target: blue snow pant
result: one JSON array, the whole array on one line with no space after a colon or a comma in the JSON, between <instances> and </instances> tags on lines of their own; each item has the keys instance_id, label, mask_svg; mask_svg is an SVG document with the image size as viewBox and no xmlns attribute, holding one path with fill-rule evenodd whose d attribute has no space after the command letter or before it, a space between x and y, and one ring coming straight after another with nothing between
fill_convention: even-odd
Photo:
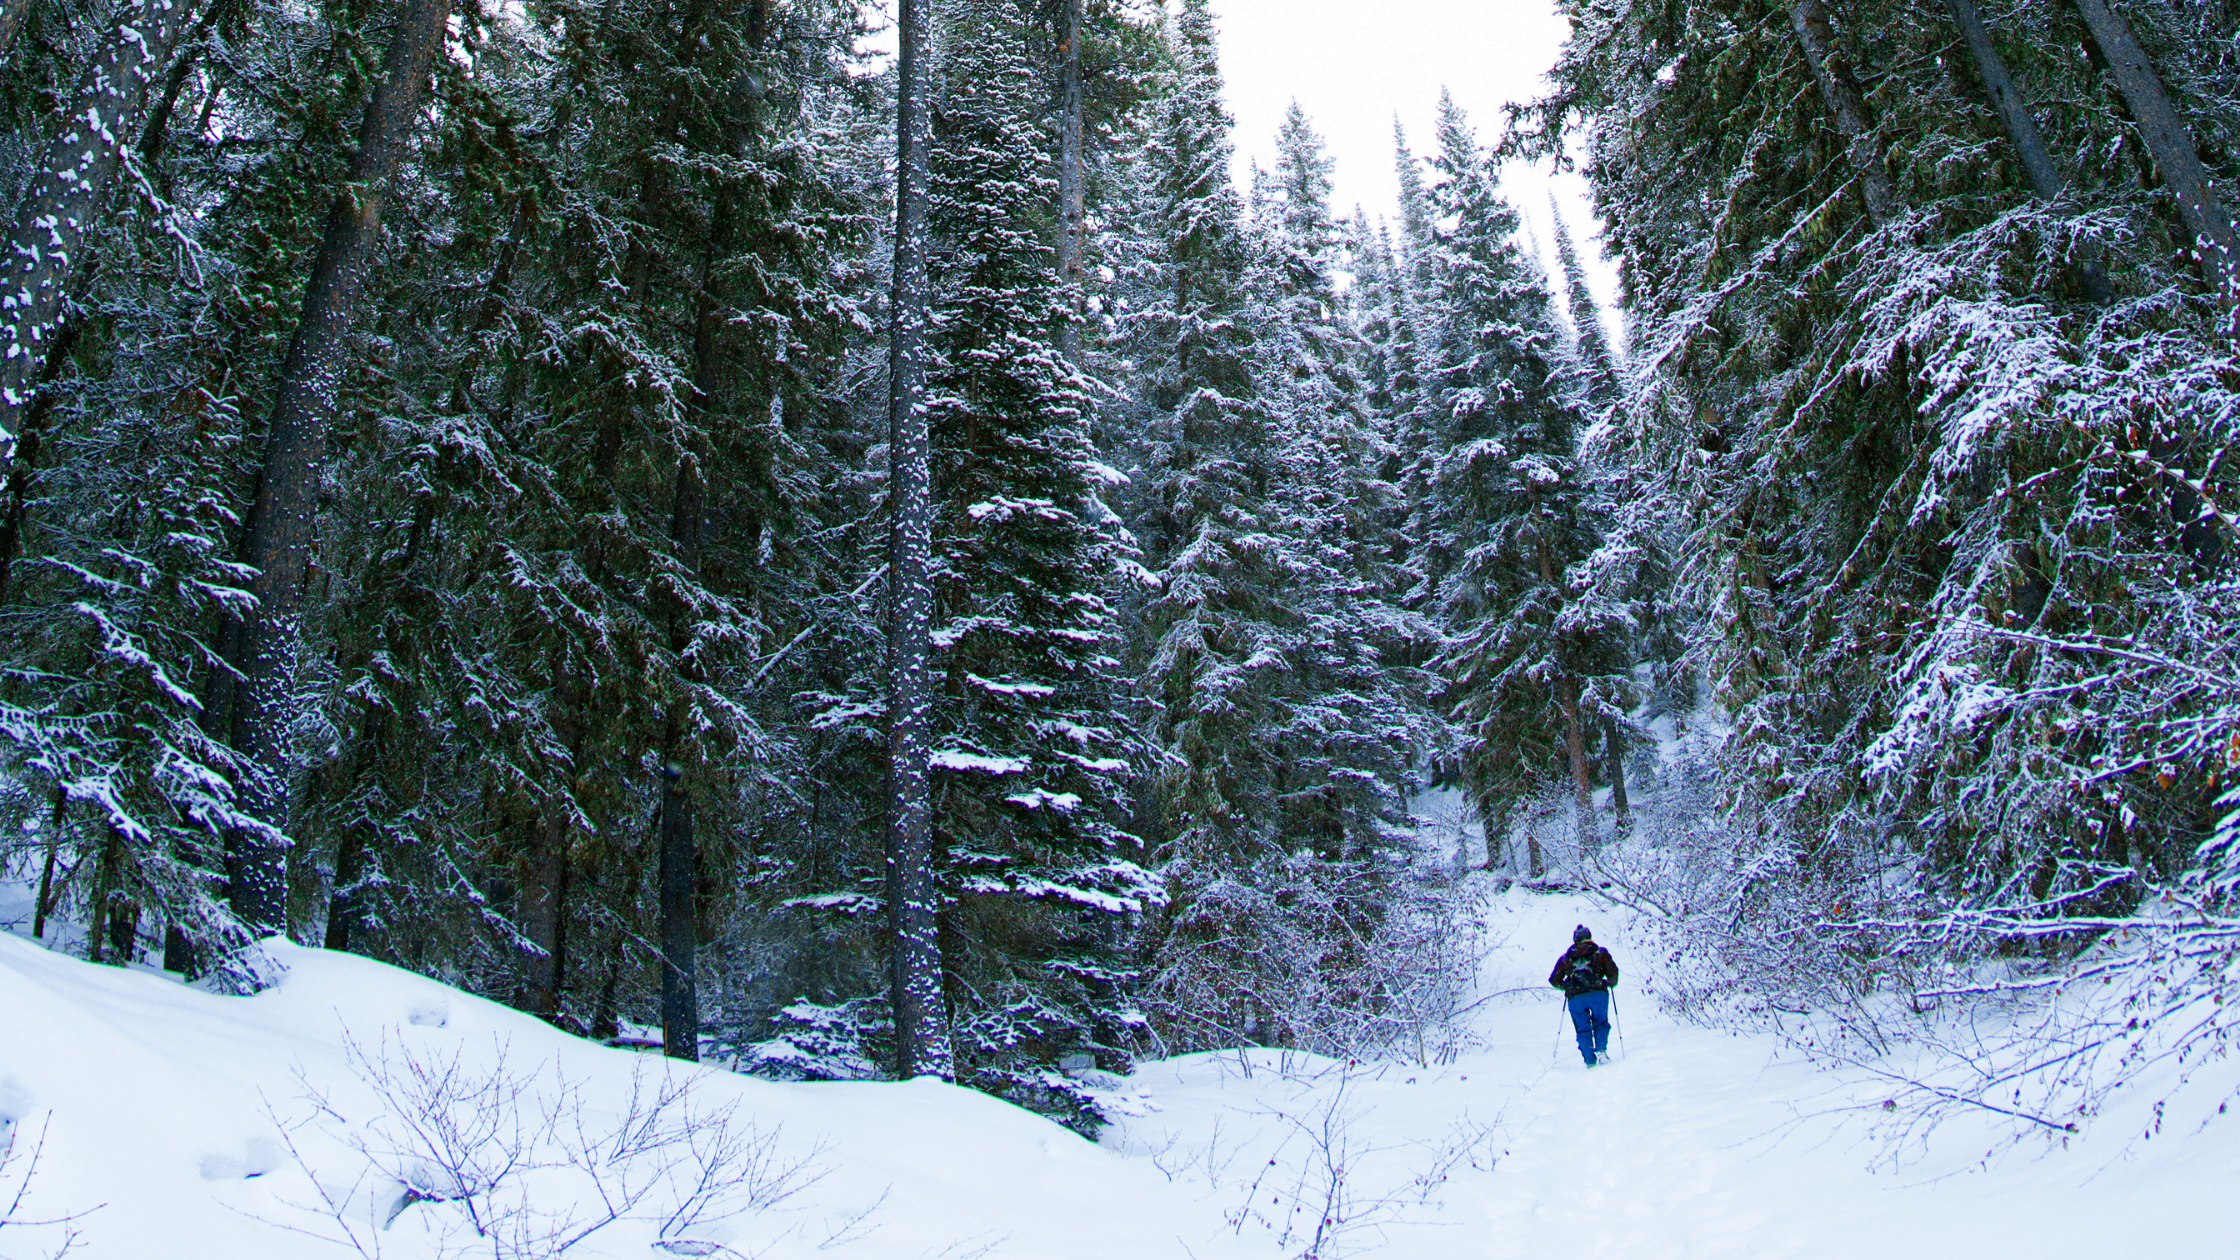
<instances>
[{"instance_id":1,"label":"blue snow pant","mask_svg":"<svg viewBox=\"0 0 2240 1260\"><path fill-rule=\"evenodd\" d=\"M1609 1013L1610 995L1607 989L1572 995L1567 998L1567 1005L1576 1033L1578 1047L1587 1066L1595 1065L1598 1057L1606 1051L1610 1029Z\"/></svg>"}]
</instances>

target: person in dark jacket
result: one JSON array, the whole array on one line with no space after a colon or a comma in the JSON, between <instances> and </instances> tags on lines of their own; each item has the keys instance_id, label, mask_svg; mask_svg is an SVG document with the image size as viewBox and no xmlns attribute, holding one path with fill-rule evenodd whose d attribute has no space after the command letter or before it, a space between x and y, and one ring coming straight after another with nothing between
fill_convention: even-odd
<instances>
[{"instance_id":1,"label":"person in dark jacket","mask_svg":"<svg viewBox=\"0 0 2240 1260\"><path fill-rule=\"evenodd\" d=\"M1606 1052L1609 1033L1610 990L1619 980L1619 970L1610 952L1594 942L1590 929L1583 925L1575 927L1572 946L1559 958L1549 978L1550 985L1562 989L1576 1033L1578 1046L1587 1067L1593 1067Z\"/></svg>"}]
</instances>

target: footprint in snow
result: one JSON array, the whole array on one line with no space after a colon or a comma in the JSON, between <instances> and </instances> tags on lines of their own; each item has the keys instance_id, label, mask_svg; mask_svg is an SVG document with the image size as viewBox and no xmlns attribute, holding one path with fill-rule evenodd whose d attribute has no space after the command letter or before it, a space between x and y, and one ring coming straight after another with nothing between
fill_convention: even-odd
<instances>
[{"instance_id":1,"label":"footprint in snow","mask_svg":"<svg viewBox=\"0 0 2240 1260\"><path fill-rule=\"evenodd\" d=\"M407 1020L411 1025L427 1027L446 1027L448 1022L448 999L437 997L412 1003L407 1009Z\"/></svg>"}]
</instances>

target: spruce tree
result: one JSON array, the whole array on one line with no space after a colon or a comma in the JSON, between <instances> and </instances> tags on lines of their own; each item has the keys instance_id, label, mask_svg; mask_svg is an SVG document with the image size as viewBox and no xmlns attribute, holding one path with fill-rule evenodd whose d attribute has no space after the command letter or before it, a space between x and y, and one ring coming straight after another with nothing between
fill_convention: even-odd
<instances>
[{"instance_id":1,"label":"spruce tree","mask_svg":"<svg viewBox=\"0 0 2240 1260\"><path fill-rule=\"evenodd\" d=\"M1057 265L1056 183L1019 20L1000 0L965 0L946 17L928 213L933 300L926 405L934 446L933 770L935 847L945 896L955 899L942 927L960 1078L1090 1127L1102 1118L1085 1094L1053 1086L1048 1069L1062 1056L1086 1051L1115 1069L1129 1063L1127 973L1117 948L1126 916L1156 904L1156 884L1128 859L1134 843L1115 826L1136 760L1134 736L1114 720L1116 629L1110 600L1122 553L1090 438L1089 396L1059 347L1068 311Z\"/></svg>"}]
</instances>

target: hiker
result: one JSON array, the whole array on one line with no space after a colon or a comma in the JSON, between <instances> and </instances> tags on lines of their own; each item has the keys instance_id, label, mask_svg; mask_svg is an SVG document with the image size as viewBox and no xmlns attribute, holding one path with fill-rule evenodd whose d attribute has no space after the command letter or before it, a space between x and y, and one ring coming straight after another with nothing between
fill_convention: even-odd
<instances>
[{"instance_id":1,"label":"hiker","mask_svg":"<svg viewBox=\"0 0 2240 1260\"><path fill-rule=\"evenodd\" d=\"M1558 959L1548 983L1563 990L1585 1065L1592 1068L1605 1053L1610 1031L1610 990L1619 980L1619 970L1610 952L1593 942L1590 928L1580 925L1575 928L1572 946Z\"/></svg>"}]
</instances>

